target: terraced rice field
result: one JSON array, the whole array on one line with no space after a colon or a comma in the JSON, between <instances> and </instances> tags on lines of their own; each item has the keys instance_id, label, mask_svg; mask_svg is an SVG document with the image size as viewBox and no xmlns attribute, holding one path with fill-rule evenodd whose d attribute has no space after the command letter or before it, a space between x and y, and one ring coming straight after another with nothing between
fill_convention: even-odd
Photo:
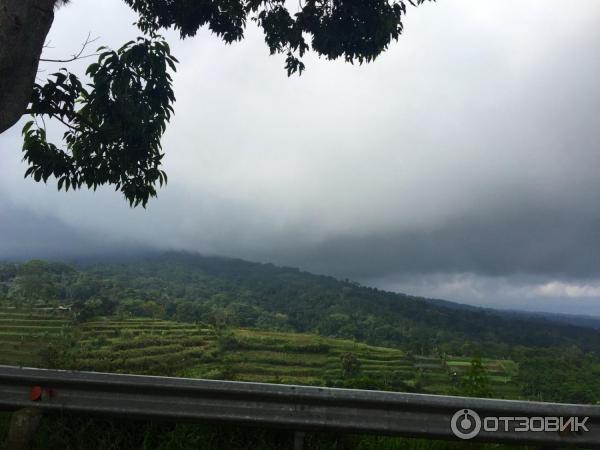
<instances>
[{"instance_id":1,"label":"terraced rice field","mask_svg":"<svg viewBox=\"0 0 600 450\"><path fill-rule=\"evenodd\" d=\"M63 313L31 310L25 311L12 308L0 308L0 364L23 366L38 366L44 363L44 353L52 344L59 345L70 332L69 318Z\"/></svg>"},{"instance_id":2,"label":"terraced rice field","mask_svg":"<svg viewBox=\"0 0 600 450\"><path fill-rule=\"evenodd\" d=\"M230 379L248 381L322 385L325 379L336 379L342 376L340 359L343 353L351 352L356 355L360 363L361 373L372 374L388 371L407 369L411 366L406 362L405 355L399 350L375 347L338 339L329 339L310 334L274 332L246 329L239 329L234 331L235 345L223 353L221 357L214 361L208 361L185 372L188 376L212 378L224 371Z\"/></svg>"},{"instance_id":3,"label":"terraced rice field","mask_svg":"<svg viewBox=\"0 0 600 450\"><path fill-rule=\"evenodd\" d=\"M470 359L448 358L445 363L437 356L409 356L397 349L376 347L341 339L326 338L312 334L276 332L251 329L237 329L217 335L213 329L191 324L144 318L100 318L78 325L71 325L68 315L55 312L41 312L0 309L0 364L42 366L49 362L44 358L45 351L52 345L70 342L68 369L163 375L311 385L322 385L342 377L341 355L353 352L360 364L360 375L379 380L395 380L410 389L431 393L445 394L452 393L453 382L470 367ZM517 387L510 381L518 371L513 361L483 360L496 397L518 398Z\"/></svg>"},{"instance_id":4,"label":"terraced rice field","mask_svg":"<svg viewBox=\"0 0 600 450\"><path fill-rule=\"evenodd\" d=\"M215 337L211 330L194 325L151 319L135 319L112 320L107 318L83 323L75 331L79 345L73 368L80 370L91 370L108 372L171 375L176 375L184 369L201 361L209 347L214 344Z\"/></svg>"}]
</instances>

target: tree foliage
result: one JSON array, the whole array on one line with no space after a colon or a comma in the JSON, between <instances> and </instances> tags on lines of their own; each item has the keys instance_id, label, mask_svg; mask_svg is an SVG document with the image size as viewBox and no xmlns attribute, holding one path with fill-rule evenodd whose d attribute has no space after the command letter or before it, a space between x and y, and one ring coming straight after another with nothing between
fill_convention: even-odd
<instances>
[{"instance_id":1,"label":"tree foliage","mask_svg":"<svg viewBox=\"0 0 600 450\"><path fill-rule=\"evenodd\" d=\"M374 0L308 0L298 5L296 12L291 12L284 0L235 0L198 2L175 0L124 0L140 15L139 28L145 32L155 32L160 29L173 27L179 31L182 38L194 36L200 27L205 26L227 43L242 40L248 19L257 23L264 33L266 43L271 53L286 53L286 69L289 74L303 71L305 67L299 58L312 48L316 53L329 59L343 58L348 62L370 62L387 49L392 40L398 40L403 28L402 17L406 12L406 4L402 1ZM409 0L413 5L422 3L426 0Z\"/></svg>"},{"instance_id":2,"label":"tree foliage","mask_svg":"<svg viewBox=\"0 0 600 450\"><path fill-rule=\"evenodd\" d=\"M493 396L489 378L483 365L480 357L477 357L472 360L469 370L461 380L459 393L462 395L472 397L480 397L484 398Z\"/></svg>"},{"instance_id":3,"label":"tree foliage","mask_svg":"<svg viewBox=\"0 0 600 450\"><path fill-rule=\"evenodd\" d=\"M97 62L89 66L86 73L93 81L86 88L74 74L63 70L56 73L43 85L35 84L30 110L34 118L46 116L55 118L66 126L64 137L65 147L61 148L49 142L43 122L36 120L29 121L23 129L24 141L23 147L24 159L30 164L25 175L46 182L51 175L58 179L58 189L76 189L86 186L93 189L109 183L122 192L132 205L146 205L149 198L156 195L156 185L167 182L166 173L159 168L162 159L161 138L173 111L172 104L175 100L169 70L175 70L176 59L171 55L168 44L158 36L128 42L116 51L102 48Z\"/></svg>"},{"instance_id":4,"label":"tree foliage","mask_svg":"<svg viewBox=\"0 0 600 450\"><path fill-rule=\"evenodd\" d=\"M351 352L346 352L340 356L342 377L347 378L353 377L358 375L360 371L360 362L355 354Z\"/></svg>"},{"instance_id":5,"label":"tree foliage","mask_svg":"<svg viewBox=\"0 0 600 450\"><path fill-rule=\"evenodd\" d=\"M132 206L145 205L168 179L161 167L163 156L161 138L173 111L172 105L175 100L169 71L174 71L177 60L170 54L169 46L157 33L163 29L176 28L182 38L194 36L203 25L228 44L242 39L249 20L254 22L264 31L265 41L271 54L285 54L287 74L301 73L306 68L301 59L309 49L330 60L342 58L347 62L370 62L386 50L391 42L398 39L403 29L402 18L406 11L405 1L373 0L308 0L299 3L295 12L283 0L124 0L139 15L138 26L145 36L125 44L117 51L101 48L98 61L89 66L86 73L92 82L87 84L65 69L50 75L44 84L35 84L28 111L34 118L23 127L23 158L29 165L25 176L45 183L51 176L57 179L59 189L95 188L108 184L121 191ZM67 128L63 136L64 146L50 142L43 117L57 120ZM415 6L426 0L407 0Z\"/></svg>"}]
</instances>

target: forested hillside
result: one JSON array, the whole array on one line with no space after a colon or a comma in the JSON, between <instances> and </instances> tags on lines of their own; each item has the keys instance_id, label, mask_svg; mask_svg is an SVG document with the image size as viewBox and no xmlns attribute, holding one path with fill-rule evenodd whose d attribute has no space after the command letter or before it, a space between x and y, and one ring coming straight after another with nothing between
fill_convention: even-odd
<instances>
[{"instance_id":1,"label":"forested hillside","mask_svg":"<svg viewBox=\"0 0 600 450\"><path fill-rule=\"evenodd\" d=\"M597 330L459 305L386 292L331 278L265 264L179 253L170 253L122 262L71 265L44 261L0 264L0 364L114 372L223 379L472 396L600 404L600 334ZM269 430L262 433L201 425L124 424L70 416L45 419L33 448L184 448L173 444L197 442L204 448L289 448L290 435ZM465 445L395 438L310 435L308 448L460 449ZM0 414L0 434L5 434L11 417ZM112 441L103 441L104 428ZM509 448L477 445L472 448Z\"/></svg>"},{"instance_id":2,"label":"forested hillside","mask_svg":"<svg viewBox=\"0 0 600 450\"><path fill-rule=\"evenodd\" d=\"M508 317L488 309L472 308L456 308L448 304L361 286L356 283L307 273L296 269L229 259L182 253L168 253L126 262L74 266L33 260L21 265L6 263L0 266L0 296L6 304L22 306L40 304L71 305L80 322L96 315L124 314L185 322L239 326L285 331L311 332L326 336L353 339L370 344L401 348L416 354L442 353L471 356L482 353L487 356L506 357L527 347L573 349L583 352L600 352L600 331L536 318Z\"/></svg>"}]
</instances>

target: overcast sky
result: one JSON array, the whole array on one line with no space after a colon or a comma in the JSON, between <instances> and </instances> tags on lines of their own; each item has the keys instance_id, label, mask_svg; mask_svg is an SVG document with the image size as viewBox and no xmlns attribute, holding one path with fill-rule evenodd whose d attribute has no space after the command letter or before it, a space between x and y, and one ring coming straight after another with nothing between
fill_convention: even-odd
<instances>
[{"instance_id":1,"label":"overcast sky","mask_svg":"<svg viewBox=\"0 0 600 450\"><path fill-rule=\"evenodd\" d=\"M175 79L176 113L163 140L169 183L145 209L130 209L122 197L108 188L96 192L58 193L54 181L46 185L23 179L19 124L0 136L0 259L32 257L79 257L147 248L182 249L278 263L355 280L393 290L486 306L600 315L600 26L600 3L596 0L561 1L555 0L443 0L408 10L402 39L371 65L358 66L306 57L307 71L300 77L287 78L282 57L270 55L261 35L251 27L244 42L227 46L205 31L183 42L173 33L166 34L180 63ZM136 18L120 0L77 0L57 11L46 57L64 57L75 52L89 31L100 38L97 43L116 47L140 33L131 24ZM59 67L44 63L41 77ZM81 74L83 65L73 64L70 69Z\"/></svg>"}]
</instances>

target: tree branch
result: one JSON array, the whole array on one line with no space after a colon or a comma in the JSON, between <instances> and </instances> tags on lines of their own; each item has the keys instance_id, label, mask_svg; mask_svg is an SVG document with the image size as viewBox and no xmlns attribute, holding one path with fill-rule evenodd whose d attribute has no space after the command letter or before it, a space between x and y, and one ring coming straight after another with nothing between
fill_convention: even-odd
<instances>
[{"instance_id":1,"label":"tree branch","mask_svg":"<svg viewBox=\"0 0 600 450\"><path fill-rule=\"evenodd\" d=\"M75 131L81 131L80 129L64 121L61 116L65 116L68 118L73 118L75 115L84 124L97 131L101 130L94 124L83 117L75 111L62 110L46 111L37 111L28 107L25 111L26 114L30 114L34 116L39 116L43 117L44 114L57 119L65 125Z\"/></svg>"},{"instance_id":2,"label":"tree branch","mask_svg":"<svg viewBox=\"0 0 600 450\"><path fill-rule=\"evenodd\" d=\"M89 58L87 57L97 56L97 53L93 53L81 56L88 46L99 39L98 37L91 39L90 38L91 33L89 33L86 39L78 53L72 55L72 57L67 59L54 59L40 58L40 61L44 62L65 63L71 62L80 59Z\"/></svg>"}]
</instances>

